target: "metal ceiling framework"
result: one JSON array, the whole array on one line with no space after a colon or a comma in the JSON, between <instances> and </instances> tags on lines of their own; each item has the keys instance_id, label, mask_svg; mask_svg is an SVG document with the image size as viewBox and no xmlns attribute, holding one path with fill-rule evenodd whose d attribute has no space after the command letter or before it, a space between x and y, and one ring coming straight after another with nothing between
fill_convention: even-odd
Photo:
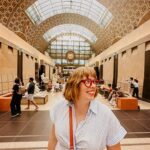
<instances>
[{"instance_id":1,"label":"metal ceiling framework","mask_svg":"<svg viewBox=\"0 0 150 150\"><path fill-rule=\"evenodd\" d=\"M48 42L50 41L55 37L62 34L72 34L74 33L80 35L86 39L87 39L92 43L96 42L97 38L96 35L89 30L84 27L80 25L72 24L61 24L63 25L59 25L53 28L52 28L45 33L44 34L43 36L46 41Z\"/></svg>"},{"instance_id":2,"label":"metal ceiling framework","mask_svg":"<svg viewBox=\"0 0 150 150\"><path fill-rule=\"evenodd\" d=\"M78 14L82 16L84 16L90 19L100 26L101 28L105 28L111 21L113 17L112 16L111 12L101 4L99 3L95 0L48 0L37 0L36 2L29 7L25 11L33 23L38 25L48 18L49 18L58 14L69 13L73 13ZM70 37L73 36L72 33L76 33L76 34L80 35L92 43L95 43L97 39L96 35L86 28L80 25L74 24L63 24L54 27L48 30L43 36L45 40L51 44L50 41L57 36L64 34L70 34ZM73 51L75 46L73 41L72 46L73 47L71 47L68 42L68 52L71 48ZM47 49L48 50L51 57L55 57L57 60L57 55L53 54ZM63 45L57 45L56 48L57 49L57 47L62 47L62 53L64 52ZM84 50L83 48L86 50L86 47L83 47L82 48L81 45L77 48ZM87 59L87 54L82 56L82 58ZM91 54L91 50L90 49L88 58ZM62 64L62 60L58 60L60 61L58 62ZM59 50L56 50L55 52L56 54ZM84 64L79 62L78 60L78 64ZM61 36L65 38L67 36ZM81 55L78 59L80 60ZM92 47L89 48L91 49Z\"/></svg>"},{"instance_id":3,"label":"metal ceiling framework","mask_svg":"<svg viewBox=\"0 0 150 150\"><path fill-rule=\"evenodd\" d=\"M150 0L97 0L97 2L101 4L110 11L113 16L113 19L107 27L105 28L100 27L94 20L79 14L71 13L66 13L58 14L52 17L50 17L45 20L38 25L33 23L25 12L25 10L29 8L37 0L2 0L0 3L0 22L11 30L17 33L21 33L23 34L18 34L19 36L23 35L25 40L40 51L43 52L47 49L48 43L44 40L43 35L45 32L54 27L63 24L77 24L82 26L86 28L96 35L96 37L99 39L92 45L94 49L96 54L100 53L110 46L115 41L116 41L117 37L121 37L119 39L127 34L133 30L137 27L142 19L150 10Z\"/></svg>"},{"instance_id":4,"label":"metal ceiling framework","mask_svg":"<svg viewBox=\"0 0 150 150\"><path fill-rule=\"evenodd\" d=\"M30 18L35 24L39 24L48 18L54 16L58 14L69 13L73 13L85 16L86 17L87 17L98 24L99 26L104 28L105 27L110 23L113 17L110 11L104 6L96 0L37 0L36 2L29 7L26 11L26 12Z\"/></svg>"}]
</instances>

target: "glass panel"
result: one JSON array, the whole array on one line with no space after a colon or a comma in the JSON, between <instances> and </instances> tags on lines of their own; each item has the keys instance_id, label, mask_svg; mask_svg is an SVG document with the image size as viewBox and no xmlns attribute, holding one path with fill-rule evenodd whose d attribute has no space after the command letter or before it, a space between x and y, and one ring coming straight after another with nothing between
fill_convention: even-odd
<instances>
[{"instance_id":1,"label":"glass panel","mask_svg":"<svg viewBox=\"0 0 150 150\"><path fill-rule=\"evenodd\" d=\"M106 27L110 22L112 19L112 15L110 11L99 2L96 0L72 0L68 1L64 0L38 0L29 7L26 10L27 15L29 16L33 23L40 24L40 23L48 18L53 16L57 14L68 13L76 13L80 15L82 15L89 18L90 19L95 22L102 27ZM105 17L109 16L107 20L105 20L105 23L102 23L102 20L100 19L105 13Z\"/></svg>"},{"instance_id":2,"label":"glass panel","mask_svg":"<svg viewBox=\"0 0 150 150\"><path fill-rule=\"evenodd\" d=\"M56 53L56 50L53 50L52 48L51 53Z\"/></svg>"},{"instance_id":3,"label":"glass panel","mask_svg":"<svg viewBox=\"0 0 150 150\"><path fill-rule=\"evenodd\" d=\"M79 50L79 46L74 46L74 50Z\"/></svg>"},{"instance_id":4,"label":"glass panel","mask_svg":"<svg viewBox=\"0 0 150 150\"><path fill-rule=\"evenodd\" d=\"M63 35L56 37L55 41L50 42L47 50L52 58L56 60L55 61L56 63L61 65L62 64L80 65L84 65L84 59L89 59L91 56L92 51L91 50L90 43L89 43L84 39L79 36L80 35L75 35L69 34L71 35L67 34L69 35ZM64 58L66 58L66 53L71 50L72 51L74 51L76 59L74 61L70 62ZM61 50L60 48L61 46Z\"/></svg>"},{"instance_id":5,"label":"glass panel","mask_svg":"<svg viewBox=\"0 0 150 150\"><path fill-rule=\"evenodd\" d=\"M78 64L79 62L79 60L74 60L74 64Z\"/></svg>"},{"instance_id":6,"label":"glass panel","mask_svg":"<svg viewBox=\"0 0 150 150\"><path fill-rule=\"evenodd\" d=\"M58 57L62 57L60 56L62 55L57 53L56 56Z\"/></svg>"},{"instance_id":7,"label":"glass panel","mask_svg":"<svg viewBox=\"0 0 150 150\"><path fill-rule=\"evenodd\" d=\"M57 48L56 52L59 53L63 52L61 51L63 50L58 50Z\"/></svg>"},{"instance_id":8,"label":"glass panel","mask_svg":"<svg viewBox=\"0 0 150 150\"><path fill-rule=\"evenodd\" d=\"M57 49L62 49L62 46L61 45L57 45Z\"/></svg>"},{"instance_id":9,"label":"glass panel","mask_svg":"<svg viewBox=\"0 0 150 150\"><path fill-rule=\"evenodd\" d=\"M91 54L91 52L89 51L85 51L85 54Z\"/></svg>"},{"instance_id":10,"label":"glass panel","mask_svg":"<svg viewBox=\"0 0 150 150\"><path fill-rule=\"evenodd\" d=\"M67 60L66 59L62 59L62 63L63 63L67 64Z\"/></svg>"},{"instance_id":11,"label":"glass panel","mask_svg":"<svg viewBox=\"0 0 150 150\"><path fill-rule=\"evenodd\" d=\"M85 61L86 60L81 60L79 61L80 65L84 65Z\"/></svg>"},{"instance_id":12,"label":"glass panel","mask_svg":"<svg viewBox=\"0 0 150 150\"><path fill-rule=\"evenodd\" d=\"M70 50L74 49L73 48L73 46L69 45L68 48Z\"/></svg>"},{"instance_id":13,"label":"glass panel","mask_svg":"<svg viewBox=\"0 0 150 150\"><path fill-rule=\"evenodd\" d=\"M63 46L64 49L68 49L68 46Z\"/></svg>"},{"instance_id":14,"label":"glass panel","mask_svg":"<svg viewBox=\"0 0 150 150\"><path fill-rule=\"evenodd\" d=\"M61 59L55 59L55 63L57 64L61 64Z\"/></svg>"},{"instance_id":15,"label":"glass panel","mask_svg":"<svg viewBox=\"0 0 150 150\"><path fill-rule=\"evenodd\" d=\"M90 47L85 47L85 51L86 49L87 51L90 50Z\"/></svg>"},{"instance_id":16,"label":"glass panel","mask_svg":"<svg viewBox=\"0 0 150 150\"><path fill-rule=\"evenodd\" d=\"M62 45L62 42L61 41L57 41L57 45Z\"/></svg>"},{"instance_id":17,"label":"glass panel","mask_svg":"<svg viewBox=\"0 0 150 150\"><path fill-rule=\"evenodd\" d=\"M75 40L74 45L79 46L79 42L77 40L76 42Z\"/></svg>"},{"instance_id":18,"label":"glass panel","mask_svg":"<svg viewBox=\"0 0 150 150\"><path fill-rule=\"evenodd\" d=\"M63 50L63 53L66 53L67 51L68 50Z\"/></svg>"},{"instance_id":19,"label":"glass panel","mask_svg":"<svg viewBox=\"0 0 150 150\"><path fill-rule=\"evenodd\" d=\"M71 24L63 24L65 25L60 25L53 28L47 31L43 36L45 39L45 40L49 42L52 39L63 33L64 34L69 34L67 33L75 35L80 35L85 38L81 38L80 36L80 42L82 39L82 41L86 41L84 40L86 39L93 43L94 42L96 42L97 38L91 31L84 27L79 25ZM73 37L65 36L62 38L65 39L65 37L66 37L66 40L70 41L76 39L78 39L79 41L79 36L71 36ZM61 40L61 37L60 38Z\"/></svg>"}]
</instances>

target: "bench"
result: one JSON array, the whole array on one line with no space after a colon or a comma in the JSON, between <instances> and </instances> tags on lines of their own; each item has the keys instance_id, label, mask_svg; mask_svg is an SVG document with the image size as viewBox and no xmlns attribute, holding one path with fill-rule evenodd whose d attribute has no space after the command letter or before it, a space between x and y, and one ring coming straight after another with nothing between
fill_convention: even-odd
<instances>
[{"instance_id":1,"label":"bench","mask_svg":"<svg viewBox=\"0 0 150 150\"><path fill-rule=\"evenodd\" d=\"M13 93L6 93L8 94L4 94L0 96L0 112L6 112L10 110L10 105L12 94Z\"/></svg>"},{"instance_id":2,"label":"bench","mask_svg":"<svg viewBox=\"0 0 150 150\"><path fill-rule=\"evenodd\" d=\"M138 110L138 102L137 98L131 97L118 97L117 100L117 105L119 109L124 110Z\"/></svg>"},{"instance_id":3,"label":"bench","mask_svg":"<svg viewBox=\"0 0 150 150\"><path fill-rule=\"evenodd\" d=\"M41 105L46 104L48 100L48 95L44 94L46 95L38 96L40 95L36 95L35 94L34 99L36 103L36 104ZM23 95L21 102L22 105L27 105L27 101L28 102L26 97L24 96Z\"/></svg>"}]
</instances>

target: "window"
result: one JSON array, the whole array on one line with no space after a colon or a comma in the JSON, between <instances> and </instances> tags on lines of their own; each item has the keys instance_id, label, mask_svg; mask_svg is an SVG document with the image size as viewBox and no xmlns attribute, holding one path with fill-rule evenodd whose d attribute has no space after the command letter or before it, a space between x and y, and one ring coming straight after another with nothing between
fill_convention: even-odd
<instances>
[{"instance_id":1,"label":"window","mask_svg":"<svg viewBox=\"0 0 150 150\"><path fill-rule=\"evenodd\" d=\"M25 11L34 24L39 24L48 18L58 14L67 13L73 13L81 15L86 17L90 19L96 23L101 27L105 28L111 21L113 17L110 11L99 2L96 0L56 0L38 0L29 7Z\"/></svg>"},{"instance_id":2,"label":"window","mask_svg":"<svg viewBox=\"0 0 150 150\"><path fill-rule=\"evenodd\" d=\"M29 58L29 56L30 55L26 54L26 57Z\"/></svg>"},{"instance_id":3,"label":"window","mask_svg":"<svg viewBox=\"0 0 150 150\"><path fill-rule=\"evenodd\" d=\"M135 48L134 46L131 50L131 53L134 54L137 52L138 48L136 45Z\"/></svg>"},{"instance_id":4,"label":"window","mask_svg":"<svg viewBox=\"0 0 150 150\"><path fill-rule=\"evenodd\" d=\"M84 65L85 64L85 60L81 60L79 61L80 65Z\"/></svg>"},{"instance_id":5,"label":"window","mask_svg":"<svg viewBox=\"0 0 150 150\"><path fill-rule=\"evenodd\" d=\"M125 57L126 55L126 51L123 51L122 53L122 57Z\"/></svg>"},{"instance_id":6,"label":"window","mask_svg":"<svg viewBox=\"0 0 150 150\"><path fill-rule=\"evenodd\" d=\"M65 39L66 41L70 41L68 45L72 45L71 41L79 41L82 43L79 45L85 44L85 39L86 39L92 43L96 42L97 40L97 38L94 33L91 32L91 31L84 27L80 25L72 24L62 24L64 25L59 25L55 27L54 27L46 32L43 36L46 41L49 42L51 40L56 37L59 36L59 38L60 41L62 38L63 37L63 41ZM71 37L67 35L68 34L77 35L81 35L79 36L71 36ZM58 35L62 35L64 36L60 36ZM78 45L78 43L75 44ZM66 33L66 37L65 36ZM83 37L85 38L82 38Z\"/></svg>"},{"instance_id":7,"label":"window","mask_svg":"<svg viewBox=\"0 0 150 150\"><path fill-rule=\"evenodd\" d=\"M13 53L13 47L9 46L8 47L8 51L9 49L8 53Z\"/></svg>"},{"instance_id":8,"label":"window","mask_svg":"<svg viewBox=\"0 0 150 150\"><path fill-rule=\"evenodd\" d=\"M54 60L57 64L66 65L70 64L75 65L82 65L86 62L82 60L89 59L91 56L92 52L90 44L82 37L82 39L79 35L75 35L69 34L71 35L67 34L69 35L62 35L56 38L56 39L49 43L49 45L47 51L49 54ZM68 51L73 51L73 52L75 55L75 59L70 62L66 60L66 55ZM60 48L60 43L62 44L61 49ZM62 61L58 61L59 58ZM78 60L78 61L76 60L77 58ZM86 46L88 45L89 47ZM88 47L88 51L87 49ZM81 63L80 61L81 59Z\"/></svg>"}]
</instances>

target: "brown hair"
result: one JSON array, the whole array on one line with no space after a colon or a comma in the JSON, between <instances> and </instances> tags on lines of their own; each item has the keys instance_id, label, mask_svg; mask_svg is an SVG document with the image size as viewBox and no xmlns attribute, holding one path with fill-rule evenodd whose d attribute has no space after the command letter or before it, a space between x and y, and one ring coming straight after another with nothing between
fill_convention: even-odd
<instances>
[{"instance_id":1,"label":"brown hair","mask_svg":"<svg viewBox=\"0 0 150 150\"><path fill-rule=\"evenodd\" d=\"M84 78L82 77L86 77L88 78L90 76L94 77L95 78L96 78L96 74L95 70L91 67L80 67L76 69L75 69L70 76L66 84L64 92L64 96L66 99L66 100L74 102L74 101L78 99L80 90L79 87L79 85L81 81ZM95 95L96 98L98 92L98 90Z\"/></svg>"}]
</instances>

